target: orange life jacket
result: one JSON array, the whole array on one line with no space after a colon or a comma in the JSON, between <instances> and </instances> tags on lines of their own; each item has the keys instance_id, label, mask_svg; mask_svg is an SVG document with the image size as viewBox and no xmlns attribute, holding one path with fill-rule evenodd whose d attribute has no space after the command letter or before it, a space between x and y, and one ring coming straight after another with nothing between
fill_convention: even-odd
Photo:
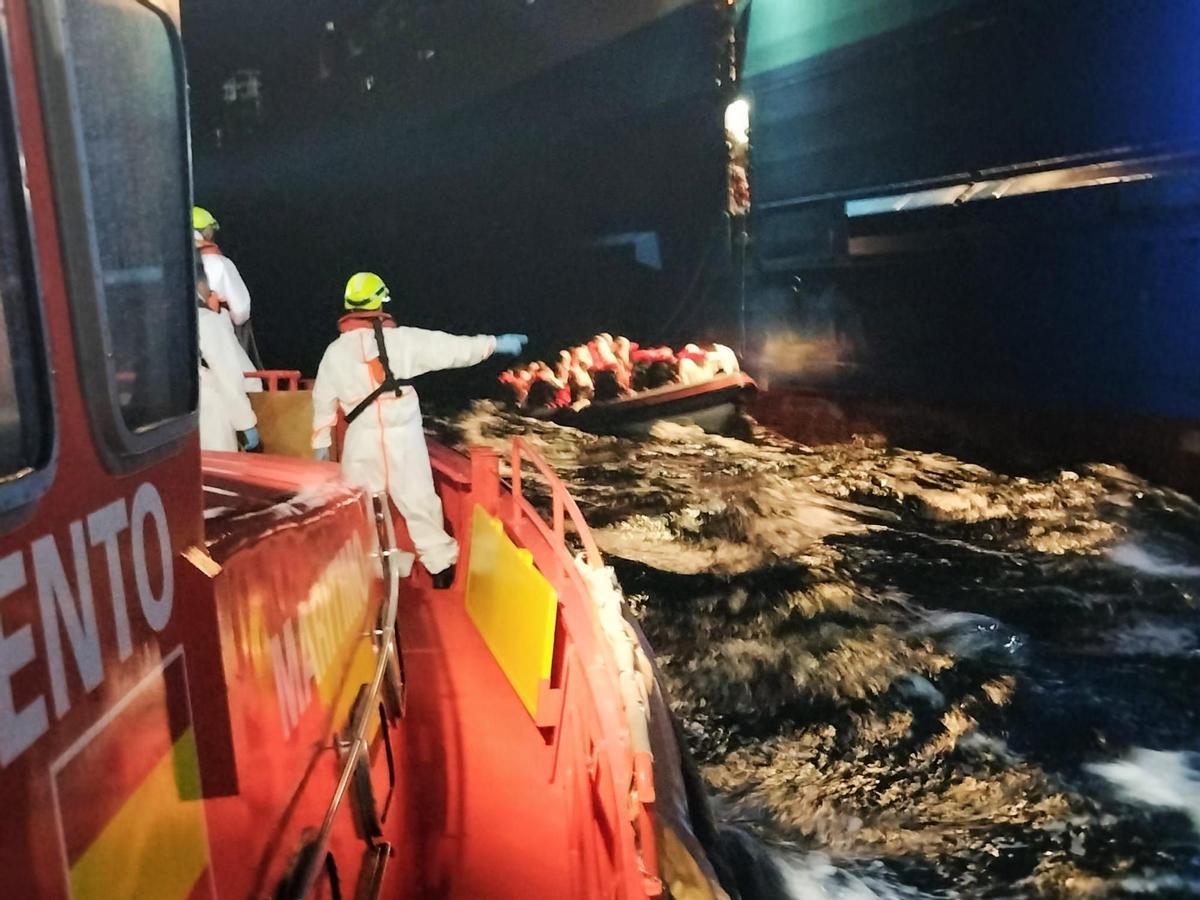
<instances>
[{"instance_id":1,"label":"orange life jacket","mask_svg":"<svg viewBox=\"0 0 1200 900\"><path fill-rule=\"evenodd\" d=\"M344 333L356 330L373 330L375 320L380 322L383 328L395 328L396 324L389 314L375 310L354 311L342 316L338 321L338 327L340 332ZM377 357L366 362L373 383L378 386L384 382L386 375L381 359Z\"/></svg>"},{"instance_id":2,"label":"orange life jacket","mask_svg":"<svg viewBox=\"0 0 1200 900\"><path fill-rule=\"evenodd\" d=\"M675 362L676 358L674 352L668 347L654 347L652 348L639 348L631 353L632 360L636 363Z\"/></svg>"},{"instance_id":3,"label":"orange life jacket","mask_svg":"<svg viewBox=\"0 0 1200 900\"><path fill-rule=\"evenodd\" d=\"M343 333L354 330L365 329L369 330L373 328L373 322L378 319L384 328L393 328L397 325L390 315L384 312L375 310L353 311L342 316L338 321L339 331Z\"/></svg>"}]
</instances>

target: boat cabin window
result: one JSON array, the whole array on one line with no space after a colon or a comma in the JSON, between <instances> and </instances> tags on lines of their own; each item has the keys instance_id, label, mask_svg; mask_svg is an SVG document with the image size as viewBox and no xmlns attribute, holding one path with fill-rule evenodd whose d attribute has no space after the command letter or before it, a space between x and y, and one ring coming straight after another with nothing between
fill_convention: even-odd
<instances>
[{"instance_id":1,"label":"boat cabin window","mask_svg":"<svg viewBox=\"0 0 1200 900\"><path fill-rule=\"evenodd\" d=\"M108 463L127 470L192 429L198 386L185 90L181 50L175 25L160 9L142 0L53 0L43 5L41 67L48 94L66 102L53 104L50 124L62 230L77 349L95 432Z\"/></svg>"},{"instance_id":2,"label":"boat cabin window","mask_svg":"<svg viewBox=\"0 0 1200 900\"><path fill-rule=\"evenodd\" d=\"M33 255L30 224L26 204L18 134L11 101L7 55L0 67L0 251L0 409L0 508L11 508L27 502L38 489L29 477L50 464L53 421L49 399L47 354L40 313L40 298Z\"/></svg>"}]
</instances>

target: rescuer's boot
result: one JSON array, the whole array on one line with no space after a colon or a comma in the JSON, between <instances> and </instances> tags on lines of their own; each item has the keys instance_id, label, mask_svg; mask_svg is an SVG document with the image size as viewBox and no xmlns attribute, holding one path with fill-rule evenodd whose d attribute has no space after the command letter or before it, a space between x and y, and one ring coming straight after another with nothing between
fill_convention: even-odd
<instances>
[{"instance_id":1,"label":"rescuer's boot","mask_svg":"<svg viewBox=\"0 0 1200 900\"><path fill-rule=\"evenodd\" d=\"M432 575L432 585L434 589L444 590L450 588L453 584L456 572L456 566L453 564L440 572L436 573Z\"/></svg>"}]
</instances>

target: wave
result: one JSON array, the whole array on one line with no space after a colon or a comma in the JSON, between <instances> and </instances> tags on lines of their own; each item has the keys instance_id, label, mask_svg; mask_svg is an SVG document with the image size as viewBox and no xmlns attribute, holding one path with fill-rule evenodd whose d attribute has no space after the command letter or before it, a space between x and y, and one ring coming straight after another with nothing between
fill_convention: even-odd
<instances>
[{"instance_id":1,"label":"wave","mask_svg":"<svg viewBox=\"0 0 1200 900\"><path fill-rule=\"evenodd\" d=\"M922 622L913 629L915 633L928 635L937 639L939 646L959 657L975 659L985 658L996 659L1019 659L1027 642L1023 635L994 618L981 614L957 611L938 611L924 614Z\"/></svg>"},{"instance_id":2,"label":"wave","mask_svg":"<svg viewBox=\"0 0 1200 900\"><path fill-rule=\"evenodd\" d=\"M889 875L858 874L838 866L826 855L815 852L801 853L792 851L776 850L772 854L772 860L782 876L784 889L789 900L932 900L945 895L928 894L911 887L899 884Z\"/></svg>"},{"instance_id":3,"label":"wave","mask_svg":"<svg viewBox=\"0 0 1200 900\"><path fill-rule=\"evenodd\" d=\"M1123 760L1087 764L1086 769L1104 779L1116 788L1118 796L1125 801L1155 808L1172 810L1183 813L1189 818L1198 835L1200 835L1200 753L1156 750L1135 747Z\"/></svg>"},{"instance_id":4,"label":"wave","mask_svg":"<svg viewBox=\"0 0 1200 900\"><path fill-rule=\"evenodd\" d=\"M1163 557L1141 545L1136 543L1123 543L1106 551L1108 558L1119 565L1154 578L1173 579L1200 579L1200 566L1176 561Z\"/></svg>"}]
</instances>

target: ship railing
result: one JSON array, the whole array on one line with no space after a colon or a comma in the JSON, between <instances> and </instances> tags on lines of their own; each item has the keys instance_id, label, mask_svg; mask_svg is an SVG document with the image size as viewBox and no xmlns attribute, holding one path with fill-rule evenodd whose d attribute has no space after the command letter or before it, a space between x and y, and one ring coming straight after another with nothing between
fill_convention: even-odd
<instances>
[{"instance_id":1,"label":"ship railing","mask_svg":"<svg viewBox=\"0 0 1200 900\"><path fill-rule=\"evenodd\" d=\"M300 390L301 384L301 372L297 370L252 370L244 373L245 378L256 378L262 381L264 391Z\"/></svg>"},{"instance_id":2,"label":"ship railing","mask_svg":"<svg viewBox=\"0 0 1200 900\"><path fill-rule=\"evenodd\" d=\"M622 789L634 832L641 891L648 896L658 896L664 891L658 873L653 756L650 734L650 695L653 689L653 671L637 636L623 615L624 601L612 570L606 564L580 508L550 465L525 439L516 436L512 442L510 460L510 495L506 518L518 533L522 524L533 525L552 548L562 575L580 597L587 597L591 631L604 638L596 643L605 665L589 668L589 672L615 679L607 694L615 693L621 703L619 713L628 740L614 741L597 734L596 746L606 748ZM524 494L523 466L527 463L537 472L550 496L550 517L547 521ZM568 545L567 522L583 550L579 556L573 555ZM483 450L473 471L491 465L491 451ZM571 629L569 616L565 626Z\"/></svg>"},{"instance_id":3,"label":"ship railing","mask_svg":"<svg viewBox=\"0 0 1200 900\"><path fill-rule=\"evenodd\" d=\"M396 627L401 573L396 561L399 550L386 493L372 495L372 510L380 542L379 554L386 575L387 591L375 635L377 654L376 667L366 693L366 701L360 706L345 738L338 741L338 748L341 754L341 771L333 795L316 836L304 847L292 890L286 896L298 900L310 896L327 862L328 846L338 811L348 793L360 759L369 755L369 729L382 695L389 670L401 657ZM390 844L372 841L371 848L378 869L391 853Z\"/></svg>"},{"instance_id":4,"label":"ship railing","mask_svg":"<svg viewBox=\"0 0 1200 900\"><path fill-rule=\"evenodd\" d=\"M587 566L593 569L603 568L603 558L586 522L576 502L549 464L523 438L517 437L512 440L510 480L513 517L517 517L527 508L535 516L541 517L525 500L522 488L522 461L528 462L537 470L544 480L551 494L551 526L556 545L566 550L565 519L568 515L583 548L583 555Z\"/></svg>"}]
</instances>

